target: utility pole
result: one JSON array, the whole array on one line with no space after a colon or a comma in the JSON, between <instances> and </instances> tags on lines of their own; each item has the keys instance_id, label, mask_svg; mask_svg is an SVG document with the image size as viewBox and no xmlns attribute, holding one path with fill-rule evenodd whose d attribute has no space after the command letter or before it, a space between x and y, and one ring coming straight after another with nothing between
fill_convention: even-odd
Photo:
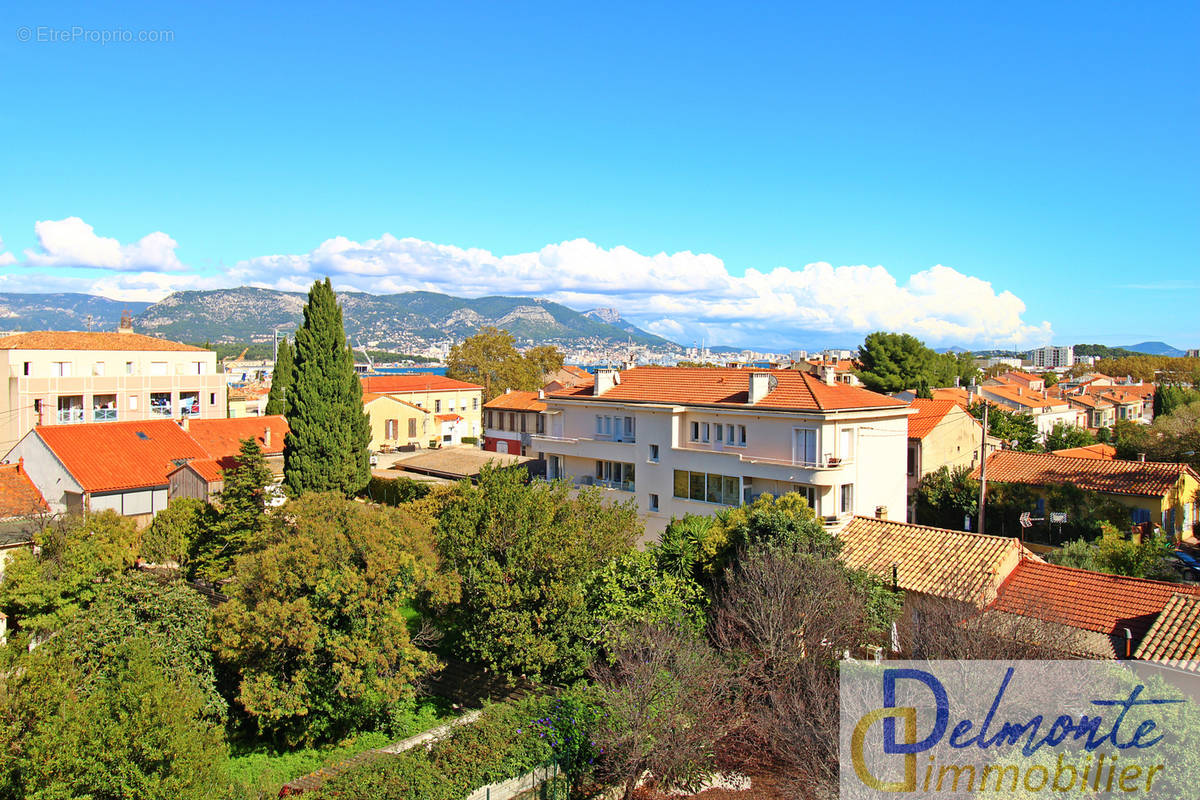
<instances>
[{"instance_id":1,"label":"utility pole","mask_svg":"<svg viewBox=\"0 0 1200 800\"><path fill-rule=\"evenodd\" d=\"M978 508L977 532L981 534L985 533L986 480L987 443L988 427L988 404L985 398L983 402L982 431L982 438L980 450L980 490Z\"/></svg>"}]
</instances>

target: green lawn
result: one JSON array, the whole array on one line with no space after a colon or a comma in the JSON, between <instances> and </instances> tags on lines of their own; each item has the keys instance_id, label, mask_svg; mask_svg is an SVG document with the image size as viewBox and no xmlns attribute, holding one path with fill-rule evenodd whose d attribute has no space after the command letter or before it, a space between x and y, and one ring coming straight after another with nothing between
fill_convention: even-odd
<instances>
[{"instance_id":1,"label":"green lawn","mask_svg":"<svg viewBox=\"0 0 1200 800\"><path fill-rule=\"evenodd\" d=\"M292 780L351 757L363 751L378 748L436 726L457 714L443 698L423 698L418 700L409 718L393 733L376 732L356 734L340 742L319 747L280 751L268 746L236 749L231 755L229 769L231 785L227 800L265 800L276 797L281 787Z\"/></svg>"}]
</instances>

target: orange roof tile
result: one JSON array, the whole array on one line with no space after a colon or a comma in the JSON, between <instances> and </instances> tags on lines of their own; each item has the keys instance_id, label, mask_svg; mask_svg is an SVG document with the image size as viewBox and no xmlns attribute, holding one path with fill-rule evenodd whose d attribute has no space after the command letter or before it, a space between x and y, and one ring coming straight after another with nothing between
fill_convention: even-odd
<instances>
[{"instance_id":1,"label":"orange roof tile","mask_svg":"<svg viewBox=\"0 0 1200 800\"><path fill-rule=\"evenodd\" d=\"M794 370L760 370L724 368L637 367L620 373L620 383L601 395L593 395L593 387L579 387L551 393L551 397L561 399L586 399L598 401L664 403L683 405L747 408L750 374L766 372L774 379L774 387L752 408L791 411L823 411L865 408L904 408L905 402L861 388L842 384L828 385L808 373Z\"/></svg>"},{"instance_id":2,"label":"orange roof tile","mask_svg":"<svg viewBox=\"0 0 1200 800\"><path fill-rule=\"evenodd\" d=\"M481 386L429 373L419 373L416 374L363 376L361 380L364 392L383 394L398 394L431 391L474 390L483 390Z\"/></svg>"},{"instance_id":3,"label":"orange roof tile","mask_svg":"<svg viewBox=\"0 0 1200 800\"><path fill-rule=\"evenodd\" d=\"M1074 628L1110 635L1123 633L1123 628L1129 628L1136 646L1174 595L1180 593L1192 596L1200 595L1200 587L1107 574L1034 561L1022 561L1002 584L991 608Z\"/></svg>"},{"instance_id":4,"label":"orange roof tile","mask_svg":"<svg viewBox=\"0 0 1200 800\"><path fill-rule=\"evenodd\" d=\"M1100 460L1115 460L1117 451L1116 448L1107 444L1099 443L1092 445L1058 450L1054 450L1052 454L1067 457L1093 459Z\"/></svg>"},{"instance_id":5,"label":"orange roof tile","mask_svg":"<svg viewBox=\"0 0 1200 800\"><path fill-rule=\"evenodd\" d=\"M931 390L931 394L934 400L945 400L953 402L966 410L972 401L971 394L966 389L960 388L943 388Z\"/></svg>"},{"instance_id":6,"label":"orange roof tile","mask_svg":"<svg viewBox=\"0 0 1200 800\"><path fill-rule=\"evenodd\" d=\"M284 447L284 438L290 430L286 418L280 415L246 417L227 419L189 419L187 433L204 449L210 458L220 461L236 457L240 451L241 441L248 438L254 438L266 456L282 454ZM271 442L267 447L265 440L266 430L270 430Z\"/></svg>"},{"instance_id":7,"label":"orange roof tile","mask_svg":"<svg viewBox=\"0 0 1200 800\"><path fill-rule=\"evenodd\" d=\"M1152 497L1162 497L1174 488L1183 474L1188 473L1200 479L1188 464L1091 459L1048 454L1004 450L989 455L987 462L987 476L989 481L1040 486L1051 485L1073 484L1079 488L1103 493ZM977 466L972 473L972 477L978 478L980 470Z\"/></svg>"},{"instance_id":8,"label":"orange roof tile","mask_svg":"<svg viewBox=\"0 0 1200 800\"><path fill-rule=\"evenodd\" d=\"M946 416L957 404L951 400L941 400L916 398L910 403L910 407L917 410L917 414L909 417L908 424L908 439L922 439L929 435Z\"/></svg>"},{"instance_id":9,"label":"orange roof tile","mask_svg":"<svg viewBox=\"0 0 1200 800\"><path fill-rule=\"evenodd\" d=\"M848 566L877 574L890 583L894 563L900 589L971 603L982 606L993 600L1001 583L1022 559L1041 560L1016 539L950 530L865 517L854 517L837 536L843 543L841 557Z\"/></svg>"},{"instance_id":10,"label":"orange roof tile","mask_svg":"<svg viewBox=\"0 0 1200 800\"><path fill-rule=\"evenodd\" d=\"M1177 593L1171 597L1141 642L1135 654L1136 658L1165 664L1176 668L1194 672L1200 671L1200 595L1186 593Z\"/></svg>"},{"instance_id":11,"label":"orange roof tile","mask_svg":"<svg viewBox=\"0 0 1200 800\"><path fill-rule=\"evenodd\" d=\"M71 350L94 351L173 351L212 352L203 348L135 333L46 331L13 334L0 339L0 349L15 350Z\"/></svg>"},{"instance_id":12,"label":"orange roof tile","mask_svg":"<svg viewBox=\"0 0 1200 800\"><path fill-rule=\"evenodd\" d=\"M514 411L544 411L547 407L544 399L540 398L538 392L518 391L511 391L496 397L484 405L485 409L498 409Z\"/></svg>"},{"instance_id":13,"label":"orange roof tile","mask_svg":"<svg viewBox=\"0 0 1200 800\"><path fill-rule=\"evenodd\" d=\"M394 395L369 392L364 392L363 397L364 406L384 398L424 413L430 413L429 410Z\"/></svg>"},{"instance_id":14,"label":"orange roof tile","mask_svg":"<svg viewBox=\"0 0 1200 800\"><path fill-rule=\"evenodd\" d=\"M981 392L994 395L1017 405L1035 409L1039 409L1057 406L1066 406L1065 402L1045 395L1039 392L1010 385L992 385L981 387Z\"/></svg>"},{"instance_id":15,"label":"orange roof tile","mask_svg":"<svg viewBox=\"0 0 1200 800\"><path fill-rule=\"evenodd\" d=\"M191 469L204 480L209 483L218 482L224 480L223 466L215 460L211 459L193 459L171 471L173 473L181 469Z\"/></svg>"},{"instance_id":16,"label":"orange roof tile","mask_svg":"<svg viewBox=\"0 0 1200 800\"><path fill-rule=\"evenodd\" d=\"M152 420L43 426L35 427L34 432L50 449L85 492L92 493L167 485L167 475L186 459L209 458L208 453L173 420Z\"/></svg>"},{"instance_id":17,"label":"orange roof tile","mask_svg":"<svg viewBox=\"0 0 1200 800\"><path fill-rule=\"evenodd\" d=\"M23 516L49 511L48 505L21 465L17 464L0 464L0 519Z\"/></svg>"},{"instance_id":18,"label":"orange roof tile","mask_svg":"<svg viewBox=\"0 0 1200 800\"><path fill-rule=\"evenodd\" d=\"M457 414L440 414L435 416L435 419L439 422L454 422L463 420L464 418Z\"/></svg>"},{"instance_id":19,"label":"orange roof tile","mask_svg":"<svg viewBox=\"0 0 1200 800\"><path fill-rule=\"evenodd\" d=\"M997 379L1012 383L1020 384L1027 388L1034 382L1039 382L1044 383L1042 376L1023 372L1009 371L999 376Z\"/></svg>"}]
</instances>

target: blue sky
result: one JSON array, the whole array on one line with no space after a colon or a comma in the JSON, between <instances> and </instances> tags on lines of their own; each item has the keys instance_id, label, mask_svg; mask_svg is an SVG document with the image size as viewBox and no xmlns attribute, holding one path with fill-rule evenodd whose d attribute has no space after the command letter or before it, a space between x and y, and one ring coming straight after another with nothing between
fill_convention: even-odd
<instances>
[{"instance_id":1,"label":"blue sky","mask_svg":"<svg viewBox=\"0 0 1200 800\"><path fill-rule=\"evenodd\" d=\"M578 306L613 305L642 325L678 338L776 346L855 342L875 327L908 330L934 343L991 346L1163 339L1179 347L1200 347L1200 147L1200 5L1107 3L762 5L457 3L379 4L156 4L7 5L0 13L0 86L6 111L0 150L0 291L86 290L152 299L171 289L251 283L292 288L328 272L344 288L374 291L427 288L454 293L537 294ZM46 41L77 26L84 31L171 31L168 43Z\"/></svg>"}]
</instances>

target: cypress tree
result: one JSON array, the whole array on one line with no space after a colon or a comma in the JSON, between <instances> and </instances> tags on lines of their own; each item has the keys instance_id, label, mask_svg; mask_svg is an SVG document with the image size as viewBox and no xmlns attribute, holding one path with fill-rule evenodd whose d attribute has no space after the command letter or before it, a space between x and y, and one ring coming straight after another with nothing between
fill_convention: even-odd
<instances>
[{"instance_id":1,"label":"cypress tree","mask_svg":"<svg viewBox=\"0 0 1200 800\"><path fill-rule=\"evenodd\" d=\"M307 492L335 491L351 497L365 487L370 478L368 445L370 440L369 422L363 406L361 382L354 370L354 359L346 339L341 310L328 278L314 283L303 311L303 323L297 331L294 352L293 380L284 400L290 431L285 439L284 462L284 483L292 497Z\"/></svg>"},{"instance_id":2,"label":"cypress tree","mask_svg":"<svg viewBox=\"0 0 1200 800\"><path fill-rule=\"evenodd\" d=\"M273 368L271 388L265 410L266 415L286 414L286 392L292 383L294 375L294 363L293 352L289 340L285 337L278 345L275 363Z\"/></svg>"},{"instance_id":3,"label":"cypress tree","mask_svg":"<svg viewBox=\"0 0 1200 800\"><path fill-rule=\"evenodd\" d=\"M230 576L234 559L244 551L255 536L262 530L266 515L266 487L272 483L272 474L266 463L261 448L253 437L241 441L236 464L223 470L223 488L219 496L220 508L217 520L202 531L194 547L192 570L195 575L216 582Z\"/></svg>"}]
</instances>

